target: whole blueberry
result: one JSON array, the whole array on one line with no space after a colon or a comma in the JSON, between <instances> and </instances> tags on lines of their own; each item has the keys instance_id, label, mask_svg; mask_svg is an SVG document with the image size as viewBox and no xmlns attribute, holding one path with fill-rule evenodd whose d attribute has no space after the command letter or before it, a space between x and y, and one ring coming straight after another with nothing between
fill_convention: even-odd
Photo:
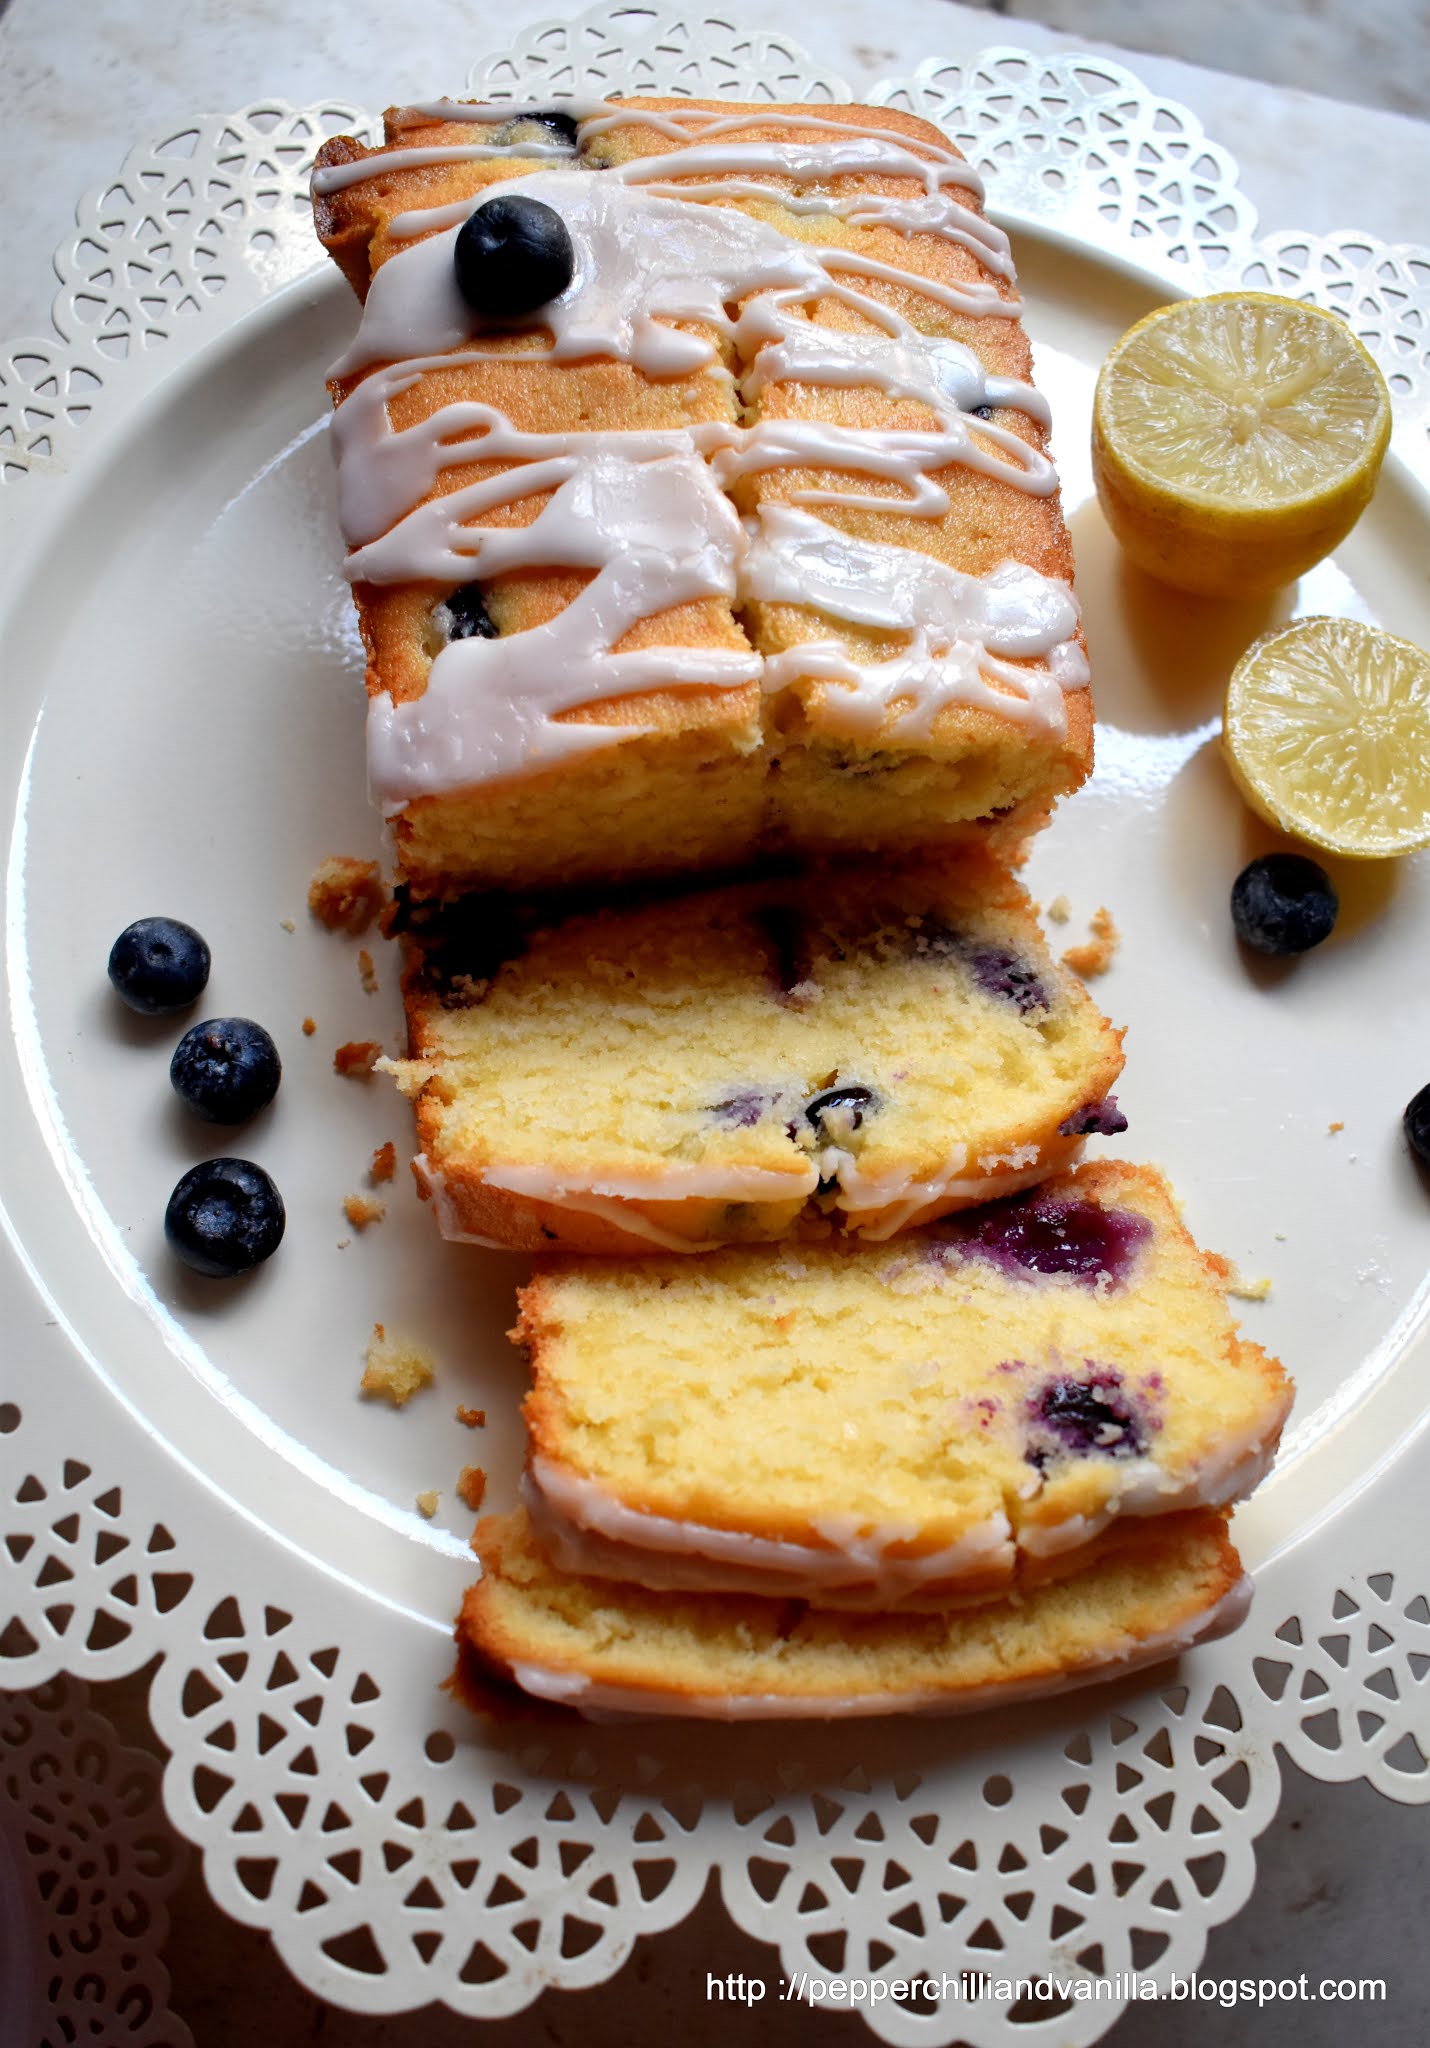
<instances>
[{"instance_id":1,"label":"whole blueberry","mask_svg":"<svg viewBox=\"0 0 1430 2048\"><path fill-rule=\"evenodd\" d=\"M165 1235L174 1253L195 1271L210 1277L230 1277L249 1270L270 1257L283 1238L286 1220L285 1205L271 1177L252 1161L226 1156L205 1160L185 1173L173 1190L165 1214Z\"/></svg>"},{"instance_id":2,"label":"whole blueberry","mask_svg":"<svg viewBox=\"0 0 1430 2048\"><path fill-rule=\"evenodd\" d=\"M216 1018L197 1024L181 1040L171 1060L170 1079L177 1093L195 1114L212 1123L236 1124L251 1118L273 1098L281 1078L281 1062L272 1038L262 1026L246 1018Z\"/></svg>"},{"instance_id":3,"label":"whole blueberry","mask_svg":"<svg viewBox=\"0 0 1430 2048\"><path fill-rule=\"evenodd\" d=\"M183 1009L195 1001L207 984L211 963L210 948L198 932L185 923L165 917L150 917L133 922L116 938L108 958L108 977L116 992L129 1007L145 1015L159 1015Z\"/></svg>"},{"instance_id":4,"label":"whole blueberry","mask_svg":"<svg viewBox=\"0 0 1430 2048\"><path fill-rule=\"evenodd\" d=\"M1238 876L1231 892L1231 914L1238 938L1252 950L1271 956L1298 955L1321 943L1332 932L1338 912L1338 897L1328 875L1319 864L1301 855L1276 853L1252 861Z\"/></svg>"},{"instance_id":5,"label":"whole blueberry","mask_svg":"<svg viewBox=\"0 0 1430 2048\"><path fill-rule=\"evenodd\" d=\"M1404 1111L1403 1126L1411 1149L1426 1167L1430 1169L1430 1084L1426 1084L1412 1099Z\"/></svg>"},{"instance_id":6,"label":"whole blueberry","mask_svg":"<svg viewBox=\"0 0 1430 2048\"><path fill-rule=\"evenodd\" d=\"M517 318L558 297L572 281L576 259L570 236L559 214L545 203L519 194L492 198L475 209L457 235L454 259L457 285L468 304L478 313L495 318Z\"/></svg>"}]
</instances>

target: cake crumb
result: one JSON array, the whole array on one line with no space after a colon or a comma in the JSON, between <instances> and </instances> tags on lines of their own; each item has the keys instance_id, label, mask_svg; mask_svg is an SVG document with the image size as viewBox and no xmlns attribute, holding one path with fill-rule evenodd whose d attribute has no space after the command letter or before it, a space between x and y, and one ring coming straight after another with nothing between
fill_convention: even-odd
<instances>
[{"instance_id":1,"label":"cake crumb","mask_svg":"<svg viewBox=\"0 0 1430 2048\"><path fill-rule=\"evenodd\" d=\"M388 1337L383 1323L374 1323L372 1339L367 1348L360 1390L364 1396L385 1399L395 1407L402 1407L415 1394L431 1383L435 1375L430 1355L410 1344Z\"/></svg>"},{"instance_id":2,"label":"cake crumb","mask_svg":"<svg viewBox=\"0 0 1430 2048\"><path fill-rule=\"evenodd\" d=\"M317 1022L312 1016L306 1016L302 1021L302 1031L305 1036L312 1037L317 1032Z\"/></svg>"},{"instance_id":3,"label":"cake crumb","mask_svg":"<svg viewBox=\"0 0 1430 2048\"><path fill-rule=\"evenodd\" d=\"M1283 1231L1278 1230L1273 1233L1277 1242L1287 1242L1287 1234Z\"/></svg>"},{"instance_id":4,"label":"cake crumb","mask_svg":"<svg viewBox=\"0 0 1430 2048\"><path fill-rule=\"evenodd\" d=\"M383 1219L385 1212L384 1204L364 1195L352 1194L345 1198L343 1205L344 1214L354 1229L360 1232Z\"/></svg>"},{"instance_id":5,"label":"cake crumb","mask_svg":"<svg viewBox=\"0 0 1430 2048\"><path fill-rule=\"evenodd\" d=\"M280 920L280 928L286 932L291 934L296 931L296 920L286 917Z\"/></svg>"},{"instance_id":6,"label":"cake crumb","mask_svg":"<svg viewBox=\"0 0 1430 2048\"><path fill-rule=\"evenodd\" d=\"M369 1179L375 1185L389 1182L394 1178L397 1161L396 1147L394 1141L388 1141L374 1151L369 1168Z\"/></svg>"},{"instance_id":7,"label":"cake crumb","mask_svg":"<svg viewBox=\"0 0 1430 2048\"><path fill-rule=\"evenodd\" d=\"M358 964L361 981L365 992L369 994L377 993L379 987L373 955L364 947L358 954Z\"/></svg>"},{"instance_id":8,"label":"cake crumb","mask_svg":"<svg viewBox=\"0 0 1430 2048\"><path fill-rule=\"evenodd\" d=\"M465 1506L474 1512L480 1509L484 1500L487 1480L485 1471L477 1465L463 1466L458 1478L455 1490Z\"/></svg>"},{"instance_id":9,"label":"cake crumb","mask_svg":"<svg viewBox=\"0 0 1430 2048\"><path fill-rule=\"evenodd\" d=\"M335 1072L346 1077L366 1080L370 1077L382 1050L380 1041L350 1041L338 1047L334 1055L333 1065Z\"/></svg>"},{"instance_id":10,"label":"cake crumb","mask_svg":"<svg viewBox=\"0 0 1430 2048\"><path fill-rule=\"evenodd\" d=\"M1266 1301L1272 1292L1272 1283L1269 1276L1250 1281L1244 1277L1233 1262L1227 1281L1227 1294L1233 1298L1253 1302Z\"/></svg>"},{"instance_id":11,"label":"cake crumb","mask_svg":"<svg viewBox=\"0 0 1430 2048\"><path fill-rule=\"evenodd\" d=\"M1108 970L1120 944L1120 935L1110 912L1104 907L1100 907L1090 921L1091 938L1087 942L1068 948L1062 955L1062 963L1084 979L1099 976Z\"/></svg>"},{"instance_id":12,"label":"cake crumb","mask_svg":"<svg viewBox=\"0 0 1430 2048\"><path fill-rule=\"evenodd\" d=\"M328 929L358 936L365 932L386 903L387 893L382 883L378 861L335 855L323 861L311 878L308 893L308 907L312 915Z\"/></svg>"},{"instance_id":13,"label":"cake crumb","mask_svg":"<svg viewBox=\"0 0 1430 2048\"><path fill-rule=\"evenodd\" d=\"M1344 1130L1345 1126L1343 1121L1337 1120L1329 1123L1327 1129L1327 1134L1330 1135L1338 1134Z\"/></svg>"},{"instance_id":14,"label":"cake crumb","mask_svg":"<svg viewBox=\"0 0 1430 2048\"><path fill-rule=\"evenodd\" d=\"M415 1505L425 1519L430 1520L436 1515L441 1496L438 1490L433 1489L418 1493L415 1498Z\"/></svg>"},{"instance_id":15,"label":"cake crumb","mask_svg":"<svg viewBox=\"0 0 1430 2048\"><path fill-rule=\"evenodd\" d=\"M455 1411L456 1420L468 1428L484 1427L486 1422L486 1413L484 1409L459 1404Z\"/></svg>"},{"instance_id":16,"label":"cake crumb","mask_svg":"<svg viewBox=\"0 0 1430 2048\"><path fill-rule=\"evenodd\" d=\"M351 1237L343 1237L337 1241L336 1248L342 1250L349 1248L352 1242Z\"/></svg>"},{"instance_id":17,"label":"cake crumb","mask_svg":"<svg viewBox=\"0 0 1430 2048\"><path fill-rule=\"evenodd\" d=\"M1050 921L1059 924L1066 924L1071 918L1071 904L1066 894L1058 894L1047 907L1047 915Z\"/></svg>"}]
</instances>

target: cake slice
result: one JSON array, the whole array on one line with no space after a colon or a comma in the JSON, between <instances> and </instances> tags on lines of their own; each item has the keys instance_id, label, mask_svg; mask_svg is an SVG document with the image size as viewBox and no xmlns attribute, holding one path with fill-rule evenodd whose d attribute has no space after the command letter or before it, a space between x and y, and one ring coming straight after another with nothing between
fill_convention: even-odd
<instances>
[{"instance_id":1,"label":"cake slice","mask_svg":"<svg viewBox=\"0 0 1430 2048\"><path fill-rule=\"evenodd\" d=\"M769 880L564 917L532 929L491 899L438 908L407 905L409 1060L389 1065L416 1102L419 1176L446 1235L521 1249L565 1248L596 1253L691 1251L835 1224L873 1238L1028 1185L1076 1159L1086 1134L1124 1128L1109 1095L1122 1065L1120 1041L1077 980L1052 962L1025 893L992 861L972 860L958 869L848 872Z\"/></svg>"},{"instance_id":2,"label":"cake slice","mask_svg":"<svg viewBox=\"0 0 1430 2048\"><path fill-rule=\"evenodd\" d=\"M331 376L341 524L367 657L369 781L392 826L401 872L424 890L556 886L642 868L725 866L749 857L763 823L760 667L733 612L742 529L691 436L694 426L734 428L738 409L723 320L685 322L683 369L656 375L619 343L557 350L537 320L484 318L456 285L456 240L468 215L509 188L541 187L578 239L586 268L606 262L595 174L576 168L576 124L556 110L532 121L455 106L391 111L381 151L339 137L322 148L314 181L317 230L365 305L359 333Z\"/></svg>"},{"instance_id":3,"label":"cake slice","mask_svg":"<svg viewBox=\"0 0 1430 2048\"><path fill-rule=\"evenodd\" d=\"M939 130L896 109L761 107L644 99L543 108L449 103L392 110L380 150L340 137L323 145L313 181L317 231L365 305L357 337L331 373L341 522L368 661L370 775L407 881L421 893L541 888L739 865L768 848L923 851L975 839L1009 854L1091 766L1091 711L1067 545L1005 239L983 216L978 178Z\"/></svg>"},{"instance_id":4,"label":"cake slice","mask_svg":"<svg viewBox=\"0 0 1430 2048\"><path fill-rule=\"evenodd\" d=\"M548 1562L522 1513L479 1523L475 1541L484 1575L466 1594L456 1632L461 1651L482 1669L542 1700L561 1702L589 1715L684 1716L716 1720L841 1717L969 1711L1124 1675L1234 1628L1244 1616L1251 1591L1221 1516L1202 1511L1149 1522L1079 1575L971 1611L923 1615L834 1615L802 1603L735 1595L657 1593L627 1584L563 1575Z\"/></svg>"},{"instance_id":5,"label":"cake slice","mask_svg":"<svg viewBox=\"0 0 1430 2048\"><path fill-rule=\"evenodd\" d=\"M862 1608L934 1607L1062 1569L1116 1519L1227 1505L1248 1493L1271 1463L1292 1395L1281 1366L1239 1336L1226 1305L1226 1263L1194 1246L1159 1175L1145 1167L1110 1162L1084 1166L1024 1195L882 1245L824 1244L726 1250L701 1260L543 1261L523 1292L515 1336L530 1356L528 1506L540 1537L562 1569L668 1587L755 1591Z\"/></svg>"},{"instance_id":6,"label":"cake slice","mask_svg":"<svg viewBox=\"0 0 1430 2048\"><path fill-rule=\"evenodd\" d=\"M714 464L753 532L740 575L743 621L764 661L772 836L804 853L863 847L898 853L989 837L1013 848L1091 768L1092 717L1070 546L1049 454L1050 410L1035 387L1007 236L984 216L978 177L942 132L890 108L733 109L699 135L697 117L680 120L692 143L678 154L652 124L634 122L592 139L588 151L646 190L745 209L823 265L827 285L814 296L762 294L746 302L734 338L747 434Z\"/></svg>"}]
</instances>

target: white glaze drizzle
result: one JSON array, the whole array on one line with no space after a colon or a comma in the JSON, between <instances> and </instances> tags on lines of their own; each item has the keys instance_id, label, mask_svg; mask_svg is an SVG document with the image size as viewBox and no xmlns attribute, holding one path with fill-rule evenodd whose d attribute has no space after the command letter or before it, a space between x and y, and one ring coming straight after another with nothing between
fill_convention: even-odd
<instances>
[{"instance_id":1,"label":"white glaze drizzle","mask_svg":"<svg viewBox=\"0 0 1430 2048\"><path fill-rule=\"evenodd\" d=\"M927 737L940 710L951 704L977 705L1054 733L1066 732L1065 691L1086 685L1089 673L1077 636L1078 610L1069 585L1011 561L984 578L969 576L915 549L857 540L792 505L766 503L760 507L757 533L747 552L740 582L745 596L767 602L813 606L848 624L911 635L907 648L882 662L858 665L839 642L807 642L764 660L765 689L773 692L808 676L843 686L826 694L824 714L837 729L862 737L881 730L892 707L896 710L886 736ZM1043 667L1014 666L1016 660L1043 656Z\"/></svg>"},{"instance_id":2,"label":"white glaze drizzle","mask_svg":"<svg viewBox=\"0 0 1430 2048\"><path fill-rule=\"evenodd\" d=\"M570 160L571 148L527 141L503 145L438 145L386 151L376 158L370 157L316 168L312 175L312 192L322 198L379 175L441 164L512 158L516 156Z\"/></svg>"},{"instance_id":3,"label":"white glaze drizzle","mask_svg":"<svg viewBox=\"0 0 1430 2048\"><path fill-rule=\"evenodd\" d=\"M570 1195L592 1194L617 1200L668 1202L692 1199L731 1202L801 1199L815 1191L819 1175L813 1163L801 1157L787 1169L745 1166L704 1166L692 1162L661 1163L644 1174L602 1174L586 1180L531 1164L497 1164L480 1169L484 1183L539 1200L559 1203Z\"/></svg>"},{"instance_id":4,"label":"white glaze drizzle","mask_svg":"<svg viewBox=\"0 0 1430 2048\"><path fill-rule=\"evenodd\" d=\"M840 1181L836 1204L843 1213L846 1227L869 1242L884 1242L908 1228L958 1208L994 1201L1035 1185L1049 1175L1050 1163L1042 1154L1021 1169L966 1177L960 1159L940 1174L919 1180L907 1174L876 1176L862 1174L852 1156L842 1153L823 1170ZM1055 1169L1061 1171L1082 1156L1081 1144L1058 1152Z\"/></svg>"},{"instance_id":5,"label":"white glaze drizzle","mask_svg":"<svg viewBox=\"0 0 1430 2048\"><path fill-rule=\"evenodd\" d=\"M945 703L974 703L1053 728L1066 717L1061 692L1086 680L1068 590L1011 563L988 579L962 578L908 549L865 548L862 563L876 573L879 623L911 637L891 661L860 667L834 642L801 647L764 661L738 651L655 648L617 656L613 646L635 623L695 597L789 597L858 624L849 583L857 546L824 525L813 539L793 506L766 506L742 576L742 537L693 455L709 455L722 485L755 471L794 466L861 472L903 489L905 496L803 488L795 499L937 517L949 500L931 472L960 463L1041 495L1056 489L1055 471L1037 449L990 421L971 428L963 404L1042 406L1028 387L986 375L968 349L919 334L901 314L841 279L899 283L955 310L1010 314L1017 304L986 284L944 285L849 250L805 245L749 214L709 203L728 174L759 172L795 182L877 171L923 183L902 229L971 234L998 271L1003 242L943 188L982 189L969 166L939 145L808 115L672 113L594 102L568 102L584 141L635 119L691 146L603 171L550 170L503 182L503 193L539 196L564 214L578 255L572 286L539 315L550 336L546 362L609 356L656 376L722 371L716 336L758 350L746 395L779 378L834 385L862 382L931 406L939 426L931 433L847 429L821 421L768 420L747 431L713 424L683 435L521 434L494 408L456 404L398 433L387 405L426 372L508 352L470 347L472 316L456 284L452 247L463 220L486 195L398 216L393 238L411 241L375 273L357 339L332 374L345 379L381 364L338 408L341 511L353 581L456 583L535 566L589 568L596 580L554 620L515 635L453 642L435 658L423 698L397 706L385 692L369 708L373 791L390 815L413 797L535 771L648 729L639 724L562 724L558 715L609 698L687 682L737 687L761 672L769 691L807 675L843 686L825 694L845 731L873 732L903 699L892 733L927 733ZM432 151L393 151L317 174L319 192L416 161L444 161ZM856 306L881 330L846 333L813 324L795 310L822 297ZM753 121L832 134L828 144L712 141ZM547 489L556 493L526 528L481 529L465 522ZM514 466L429 504L421 502L453 463L491 460ZM570 154L562 147L526 142L446 146L457 157ZM410 116L512 122L529 110L435 105ZM742 189L812 212L826 199L736 178ZM846 219L889 198L865 193L833 205ZM1046 669L1009 668L1018 655L1046 655ZM819 565L820 574L796 595L795 572Z\"/></svg>"},{"instance_id":6,"label":"white glaze drizzle","mask_svg":"<svg viewBox=\"0 0 1430 2048\"><path fill-rule=\"evenodd\" d=\"M753 400L770 384L782 381L804 382L826 388L876 386L892 398L911 398L930 407L944 426L982 406L1001 406L1021 411L1046 426L1051 423L1046 398L1032 386L989 374L971 349L949 338L921 334L904 321L891 333L832 329L810 320L769 322L770 300L753 301L736 332L739 341L759 322L776 337L765 342L740 381L743 398ZM1028 458L1037 453L1026 443L1021 444ZM1042 473L1030 463L1029 476Z\"/></svg>"},{"instance_id":7,"label":"white glaze drizzle","mask_svg":"<svg viewBox=\"0 0 1430 2048\"><path fill-rule=\"evenodd\" d=\"M722 1240L684 1236L662 1227L631 1199L567 1189L558 1197L535 1196L531 1199L552 1199L558 1207L606 1221L628 1238L650 1244L669 1252L698 1253L718 1248ZM510 1244L467 1230L444 1174L423 1154L413 1161L431 1200L442 1237L449 1242L470 1243L493 1249L510 1250Z\"/></svg>"},{"instance_id":8,"label":"white glaze drizzle","mask_svg":"<svg viewBox=\"0 0 1430 2048\"><path fill-rule=\"evenodd\" d=\"M433 661L423 695L399 704L385 691L370 700L368 734L369 770L374 795L389 815L415 796L528 773L627 738L643 726L559 723L557 716L610 698L685 683L733 687L758 678L761 664L751 651L665 646L615 653L616 644L643 619L677 605L712 596L733 600L740 527L733 508L690 447L638 463L609 449L557 457L465 488L417 509L351 559L352 573L370 581L441 580L458 583L534 566L595 570L594 578L551 620L517 633L449 642ZM518 494L555 488L531 525L507 528L466 526L461 520Z\"/></svg>"},{"instance_id":9,"label":"white glaze drizzle","mask_svg":"<svg viewBox=\"0 0 1430 2048\"><path fill-rule=\"evenodd\" d=\"M1138 1638L1122 1636L1077 1667L1049 1677L1001 1679L959 1689L922 1685L868 1693L799 1691L771 1694L731 1691L685 1691L612 1685L570 1667L552 1667L515 1659L509 1668L514 1682L532 1696L572 1706L591 1720L678 1717L720 1721L863 1718L889 1714L949 1715L1039 1698L1132 1672L1233 1631L1243 1621L1252 1601L1252 1581L1244 1575L1222 1599L1187 1623Z\"/></svg>"},{"instance_id":10,"label":"white glaze drizzle","mask_svg":"<svg viewBox=\"0 0 1430 2048\"><path fill-rule=\"evenodd\" d=\"M955 1541L919 1555L898 1555L897 1546L919 1537L919 1529L897 1525L862 1526L851 1516L830 1517L814 1525L828 1547L720 1528L631 1508L598 1482L551 1459L535 1456L521 1482L522 1499L540 1537L562 1570L626 1578L655 1589L749 1590L775 1597L840 1598L840 1603L882 1608L917 1595L930 1584L955 1589L959 1581L988 1585L989 1574L1011 1574L1015 1560L1009 1521L1001 1509L971 1527Z\"/></svg>"}]
</instances>

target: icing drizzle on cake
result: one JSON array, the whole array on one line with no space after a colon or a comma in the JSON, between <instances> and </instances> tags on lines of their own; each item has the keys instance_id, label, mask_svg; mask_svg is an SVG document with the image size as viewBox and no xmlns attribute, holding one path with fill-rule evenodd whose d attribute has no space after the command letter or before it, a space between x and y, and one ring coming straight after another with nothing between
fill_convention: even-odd
<instances>
[{"instance_id":1,"label":"icing drizzle on cake","mask_svg":"<svg viewBox=\"0 0 1430 2048\"><path fill-rule=\"evenodd\" d=\"M639 723L573 722L563 714L665 687L823 684L823 718L853 736L927 737L946 706L974 706L1054 732L1066 730L1065 692L1088 681L1069 586L1012 561L981 577L963 575L918 549L856 540L804 507L838 506L937 518L950 502L939 473L969 468L1036 496L1057 489L1052 463L1020 435L974 413L1002 405L1045 423L1047 406L1031 387L986 373L971 348L918 330L872 286L898 286L959 315L1016 316L1006 236L964 199L982 192L976 172L953 150L891 130L772 110L734 114L566 100L583 149L635 121L683 146L599 169L572 167L569 146L533 139L395 149L315 172L314 193L323 197L389 170L515 156L552 163L501 184L502 195L538 197L562 214L578 256L571 287L514 331L518 345L544 327L535 361L624 360L652 377L723 375L722 341L746 361L741 393L748 402L774 382L871 387L929 408L931 430L852 428L818 420L768 418L747 429L714 422L675 432L524 434L494 407L458 402L396 430L388 405L429 371L512 354L500 324L479 322L456 286L453 245L467 216L491 193L399 215L388 228L396 249L374 274L357 337L331 374L350 386L335 416L341 519L353 582L457 584L529 567L585 569L594 579L551 621L501 638L454 641L435 656L423 697L397 705L385 691L370 703L369 756L374 794L390 813L415 797L531 773L649 729ZM696 598L816 605L833 618L906 636L889 659L860 664L840 641L814 640L765 658L735 649L660 647L615 653L632 626ZM988 279L934 280L849 246L802 239L738 205L765 200L797 216L944 237L974 254ZM742 525L724 491L745 475L777 468L834 472L869 486L809 485ZM540 109L441 102L399 113L395 130L437 119L497 125L539 116ZM486 528L469 522L550 491L532 524ZM918 190L842 195L811 187L870 173ZM434 497L444 469L491 460L506 468ZM809 316L821 301L853 309L865 324L835 329ZM757 124L798 138L722 139Z\"/></svg>"}]
</instances>

